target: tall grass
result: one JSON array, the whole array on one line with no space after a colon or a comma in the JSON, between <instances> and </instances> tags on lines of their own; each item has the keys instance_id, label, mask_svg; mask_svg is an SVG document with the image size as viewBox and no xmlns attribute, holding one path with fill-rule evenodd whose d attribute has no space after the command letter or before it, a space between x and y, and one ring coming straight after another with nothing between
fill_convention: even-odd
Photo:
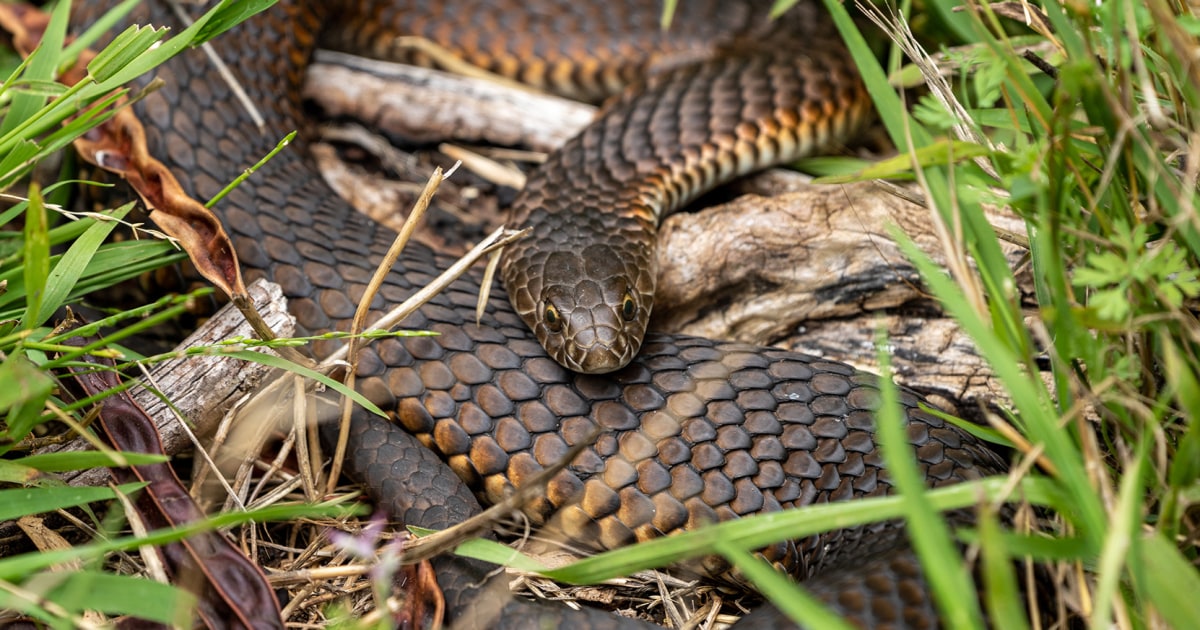
<instances>
[{"instance_id":1,"label":"tall grass","mask_svg":"<svg viewBox=\"0 0 1200 630\"><path fill-rule=\"evenodd\" d=\"M990 5L931 0L923 8L955 45L930 66L921 47L887 8L867 9L895 42L889 72L898 73L901 63L953 71L946 81L926 71L925 89L896 94L838 2L827 2L864 73L884 123L900 152L914 155L914 176L936 221L946 227L942 254L951 262L949 275L913 244L897 234L930 290L970 335L1001 381L1008 399L992 417L994 426L1017 446L1017 466L1048 485L1050 523L1036 538L998 528L987 518L970 538L984 543L988 570L1005 571L995 556L1030 557L1058 568L1060 603L1091 627L1195 627L1200 621L1198 554L1195 502L1200 496L1200 427L1197 423L1197 296L1200 292L1200 222L1196 216L1199 72L1192 62L1198 23L1186 5L1159 0ZM1036 304L1020 304L1016 277L1000 254L999 239L983 212L988 205L1008 207L1024 218ZM994 619L1012 619L1012 580L1001 575L985 584L986 607ZM951 159L917 160L918 150L944 143ZM945 560L924 552L930 573L955 570Z\"/></svg>"}]
</instances>

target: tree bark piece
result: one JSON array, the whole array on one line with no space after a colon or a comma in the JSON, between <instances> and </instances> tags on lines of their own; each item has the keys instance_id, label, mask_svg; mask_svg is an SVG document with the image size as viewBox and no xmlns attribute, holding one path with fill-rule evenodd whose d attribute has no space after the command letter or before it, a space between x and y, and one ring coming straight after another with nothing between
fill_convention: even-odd
<instances>
[{"instance_id":1,"label":"tree bark piece","mask_svg":"<svg viewBox=\"0 0 1200 630\"><path fill-rule=\"evenodd\" d=\"M314 101L331 117L351 116L384 133L423 143L454 139L469 142L485 142L507 146L524 145L534 149L548 151L559 146L589 123L595 115L596 107L533 91L475 78L466 78L420 67L376 61L332 51L319 51L316 62L309 69L303 95Z\"/></svg>"},{"instance_id":2,"label":"tree bark piece","mask_svg":"<svg viewBox=\"0 0 1200 630\"><path fill-rule=\"evenodd\" d=\"M227 356L197 355L183 356L155 365L150 371L150 382L167 396L173 405L190 424L195 435L203 436L211 432L230 407L244 394L255 389L273 368ZM133 398L154 420L162 440L164 452L171 456L191 448L192 442L178 418L165 402L143 386L133 389ZM239 338L251 338L254 332L238 310L231 305L226 305L200 328L181 343L175 350L181 354L188 348ZM279 285L260 280L252 284L248 289L256 307L277 336L284 337L293 335L295 322L288 310ZM72 485L103 485L108 482L109 472L105 467L63 475ZM91 447L83 440L78 438L69 442L40 449L39 453L86 450Z\"/></svg>"},{"instance_id":3,"label":"tree bark piece","mask_svg":"<svg viewBox=\"0 0 1200 630\"><path fill-rule=\"evenodd\" d=\"M659 282L654 324L659 329L780 346L843 361L877 372L875 337L880 326L886 331L898 380L951 409L967 412L960 402L990 401L1000 388L974 346L949 317L945 317L921 284L920 278L889 233L889 225L898 228L941 265L946 260L929 210L901 198L871 182L835 186L813 185L799 173L777 169L743 181L737 188L749 192L725 204L667 218L660 233ZM996 211L988 218L999 230L1024 232L1018 216ZM1003 241L1002 250L1014 268L1020 264L1027 250Z\"/></svg>"}]
</instances>

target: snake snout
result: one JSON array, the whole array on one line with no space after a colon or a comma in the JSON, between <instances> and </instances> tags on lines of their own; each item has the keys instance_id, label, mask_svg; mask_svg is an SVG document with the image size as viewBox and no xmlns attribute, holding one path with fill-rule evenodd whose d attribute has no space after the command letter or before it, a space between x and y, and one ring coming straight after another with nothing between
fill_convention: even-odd
<instances>
[{"instance_id":1,"label":"snake snout","mask_svg":"<svg viewBox=\"0 0 1200 630\"><path fill-rule=\"evenodd\" d=\"M614 351L611 347L592 347L581 353L578 372L586 374L602 374L614 371L624 366L628 361L623 359L626 353Z\"/></svg>"},{"instance_id":2,"label":"snake snout","mask_svg":"<svg viewBox=\"0 0 1200 630\"><path fill-rule=\"evenodd\" d=\"M614 309L604 304L591 309L579 309L573 315L565 350L573 355L572 359L578 366L578 371L589 374L600 374L610 372L623 367L630 361L640 347L641 335L631 335L624 321Z\"/></svg>"},{"instance_id":3,"label":"snake snout","mask_svg":"<svg viewBox=\"0 0 1200 630\"><path fill-rule=\"evenodd\" d=\"M562 362L577 371L590 374L599 374L614 371L626 365L636 353L641 342L643 328L633 324L622 314L623 304L623 289L616 289L590 279L582 279L569 290L569 299L559 296L558 302L563 318L561 352L565 355Z\"/></svg>"}]
</instances>

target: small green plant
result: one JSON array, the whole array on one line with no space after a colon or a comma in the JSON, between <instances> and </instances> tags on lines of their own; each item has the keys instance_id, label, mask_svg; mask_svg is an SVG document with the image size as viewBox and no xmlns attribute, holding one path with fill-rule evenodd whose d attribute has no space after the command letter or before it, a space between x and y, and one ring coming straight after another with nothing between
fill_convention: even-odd
<instances>
[{"instance_id":1,"label":"small green plant","mask_svg":"<svg viewBox=\"0 0 1200 630\"><path fill-rule=\"evenodd\" d=\"M955 68L951 81L924 72L928 92L910 115L838 3L826 2L850 43L894 143L918 168L896 176L917 181L938 221L953 227L942 247L952 271L949 276L911 241L904 246L930 291L968 332L1005 387L1008 400L995 423L1017 446L1016 470L1045 484L1053 517L1047 529L1031 537L984 517L975 531L959 531L959 537L982 545L985 572L983 600L990 618L1006 628L1028 625L1016 588L1012 560L1030 558L1059 569L1067 591L1087 594L1063 605L1070 615L1096 628L1192 627L1200 623L1200 608L1193 595L1200 586L1196 525L1182 515L1200 497L1196 384L1200 353L1195 299L1200 290L1200 246L1195 169L1181 167L1179 158L1194 152L1200 85L1184 60L1198 22L1185 6L1164 1L997 4L928 0L923 20L940 27L938 36L957 47L930 64L897 15L879 6L866 9L896 43L890 76L911 84L918 70L899 67L902 57L929 68ZM999 252L999 236L987 221L986 205L1007 207L1024 217L1035 304L1019 301L1018 280ZM923 550L937 543L918 544L930 574L954 575L956 559ZM967 593L934 583L943 602L959 602ZM927 149L947 142L954 138L949 160Z\"/></svg>"},{"instance_id":2,"label":"small green plant","mask_svg":"<svg viewBox=\"0 0 1200 630\"><path fill-rule=\"evenodd\" d=\"M1200 292L1200 275L1188 259L1187 253L1172 241L1158 242L1150 248L1149 227L1143 223L1132 226L1120 220L1114 226L1108 248L1087 254L1085 263L1077 268L1071 280L1073 286L1084 288L1090 296L1089 308L1094 310L1098 320L1114 325L1130 324L1129 318L1165 314L1183 307L1185 298L1195 298ZM1133 312L1133 307L1150 308L1143 312Z\"/></svg>"},{"instance_id":3,"label":"small green plant","mask_svg":"<svg viewBox=\"0 0 1200 630\"><path fill-rule=\"evenodd\" d=\"M254 519L295 517L296 508L237 513L178 529L139 536L119 535L124 523L122 504L145 484L90 488L65 486L56 473L106 466L120 467L161 462L160 456L116 452L99 444L87 427L86 408L64 401L53 368L69 364L55 356L77 349L63 345L67 335L54 328L54 317L82 297L147 271L184 260L185 256L153 232L124 222L133 204L78 216L60 207L74 181L67 179L44 189L29 183L23 196L13 193L38 164L139 97L120 87L185 49L214 37L272 2L225 0L198 20L194 26L166 40L167 29L133 27L123 32L88 64L86 78L67 88L55 81L78 54L137 3L124 2L73 43L66 46L65 37L71 2L58 2L39 48L12 70L0 89L0 189L11 205L0 213L0 383L0 482L9 487L0 491L0 521L34 519L37 515L67 508L81 509L95 542L53 551L24 553L0 559L0 609L21 612L57 629L94 625L83 613L133 614L159 623L188 625L196 599L185 589L114 572L106 563L113 553L181 540L188 535ZM192 296L170 296L153 304L121 311L76 333L104 335L91 349L95 356L136 357L117 342L180 314ZM92 439L100 451L33 455L23 454L48 440L33 435L33 429L52 420ZM144 238L110 243L108 236L122 222ZM112 505L103 518L89 508L94 505Z\"/></svg>"}]
</instances>

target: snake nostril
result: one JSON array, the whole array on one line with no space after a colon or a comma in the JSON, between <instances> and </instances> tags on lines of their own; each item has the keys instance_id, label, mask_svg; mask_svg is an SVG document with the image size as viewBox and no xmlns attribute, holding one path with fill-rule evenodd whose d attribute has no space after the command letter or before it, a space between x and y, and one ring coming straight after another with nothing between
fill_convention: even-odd
<instances>
[{"instance_id":1,"label":"snake nostril","mask_svg":"<svg viewBox=\"0 0 1200 630\"><path fill-rule=\"evenodd\" d=\"M613 371L623 366L623 362L618 354L605 348L603 349L593 349L585 353L581 362L581 371L588 374L601 374Z\"/></svg>"}]
</instances>

